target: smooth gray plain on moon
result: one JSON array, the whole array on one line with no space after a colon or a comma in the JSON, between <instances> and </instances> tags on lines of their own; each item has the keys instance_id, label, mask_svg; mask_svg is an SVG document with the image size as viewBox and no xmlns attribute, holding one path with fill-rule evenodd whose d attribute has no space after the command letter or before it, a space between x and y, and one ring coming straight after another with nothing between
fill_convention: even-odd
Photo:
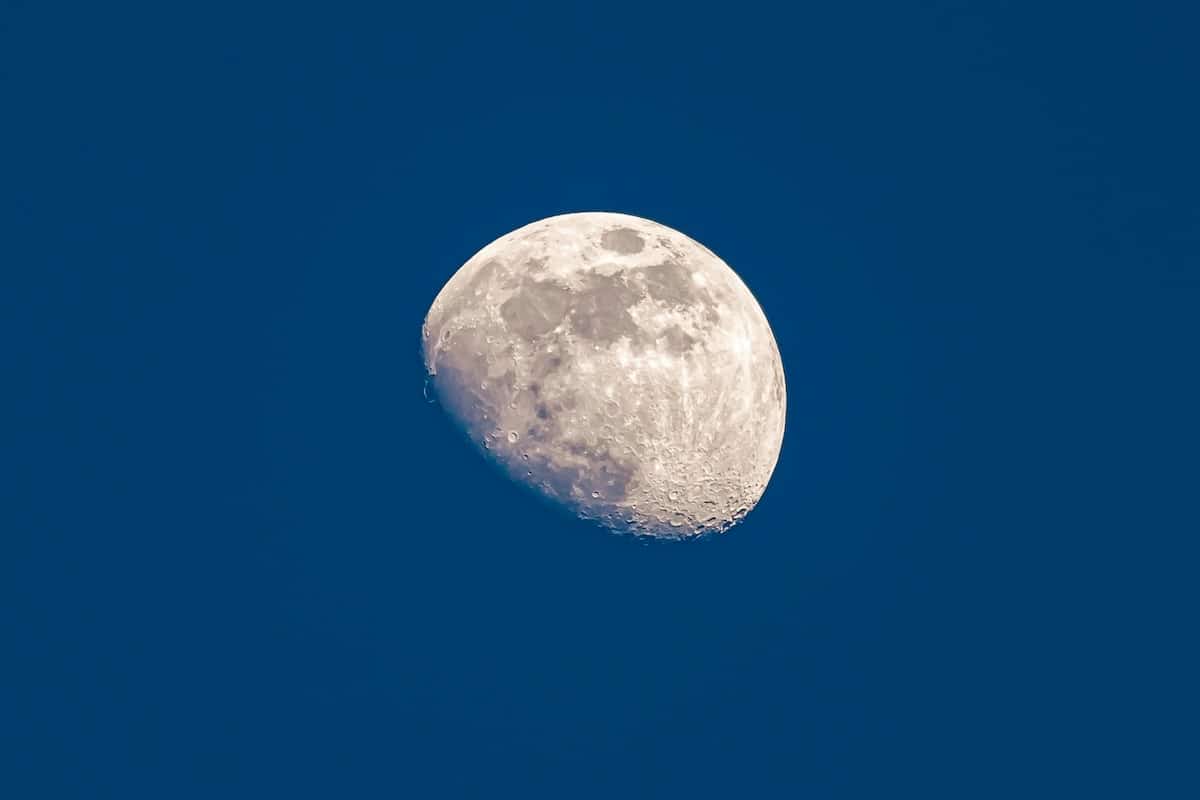
<instances>
[{"instance_id":1,"label":"smooth gray plain on moon","mask_svg":"<svg viewBox=\"0 0 1200 800\"><path fill-rule=\"evenodd\" d=\"M589 212L556 216L531 223L488 244L455 273L433 302L422 329L425 365L438 399L468 436L510 475L578 515L615 531L674 538L727 530L759 502L777 462L784 432L786 401L784 374L776 342L761 308L739 277L711 251L677 231L647 219L615 213Z\"/></svg>"}]
</instances>

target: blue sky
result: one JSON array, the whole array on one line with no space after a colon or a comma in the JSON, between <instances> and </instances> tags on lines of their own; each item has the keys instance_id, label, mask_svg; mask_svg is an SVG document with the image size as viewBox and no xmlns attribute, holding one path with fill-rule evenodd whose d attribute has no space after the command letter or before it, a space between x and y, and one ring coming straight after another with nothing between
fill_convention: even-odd
<instances>
[{"instance_id":1,"label":"blue sky","mask_svg":"<svg viewBox=\"0 0 1200 800\"><path fill-rule=\"evenodd\" d=\"M1198 219L1195 18L1179 8L1088 3L592 4L405 6L7 4L0 16L0 80L5 106L0 200L6 271L2 321L10 344L13 443L0 580L7 612L1 784L7 797L647 796L856 797L1171 796L1182 793L1187 584L1182 535L1194 525ZM782 458L760 507L729 536L688 546L650 546L592 531L533 503L489 470L422 396L419 325L438 288L480 246L531 219L574 210L616 210L656 219L701 240L737 269L771 319L788 377L789 416Z\"/></svg>"}]
</instances>

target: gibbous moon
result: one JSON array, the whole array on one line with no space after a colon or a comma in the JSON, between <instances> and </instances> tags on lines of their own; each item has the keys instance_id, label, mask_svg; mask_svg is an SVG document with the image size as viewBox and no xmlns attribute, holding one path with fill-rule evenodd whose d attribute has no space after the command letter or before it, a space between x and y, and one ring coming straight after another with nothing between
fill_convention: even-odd
<instances>
[{"instance_id":1,"label":"gibbous moon","mask_svg":"<svg viewBox=\"0 0 1200 800\"><path fill-rule=\"evenodd\" d=\"M725 531L746 515L760 499L777 463L784 431L786 404L784 372L775 339L761 308L739 277L716 254L679 232L650 220L622 214L592 212L560 215L528 224L485 246L453 275L431 305L423 326L423 359L438 400L471 439L511 476L577 515L619 532L673 538Z\"/></svg>"}]
</instances>

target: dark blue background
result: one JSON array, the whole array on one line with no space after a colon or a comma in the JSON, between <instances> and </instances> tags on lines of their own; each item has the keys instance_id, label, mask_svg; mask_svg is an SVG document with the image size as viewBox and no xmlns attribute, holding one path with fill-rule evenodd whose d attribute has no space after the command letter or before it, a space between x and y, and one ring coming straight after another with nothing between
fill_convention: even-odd
<instances>
[{"instance_id":1,"label":"dark blue background","mask_svg":"<svg viewBox=\"0 0 1200 800\"><path fill-rule=\"evenodd\" d=\"M696 796L863 797L1184 797L1185 757L1196 758L1189 644L1196 633L1186 537L1195 536L1198 270L1196 19L1163 5L1043 2L754 4L390 4L380 7L8 2L0 13L0 241L4 374L0 794L11 798ZM790 413L782 458L761 506L730 536L685 546L650 546L594 532L535 504L488 470L422 395L418 327L437 290L478 247L528 220L592 208L656 218L706 243L739 271L771 319L787 369Z\"/></svg>"}]
</instances>

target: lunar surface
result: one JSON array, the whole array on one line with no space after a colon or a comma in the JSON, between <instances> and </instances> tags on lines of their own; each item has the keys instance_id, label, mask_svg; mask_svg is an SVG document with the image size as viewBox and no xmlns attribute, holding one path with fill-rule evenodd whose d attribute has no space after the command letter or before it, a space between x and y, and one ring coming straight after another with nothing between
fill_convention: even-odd
<instances>
[{"instance_id":1,"label":"lunar surface","mask_svg":"<svg viewBox=\"0 0 1200 800\"><path fill-rule=\"evenodd\" d=\"M760 307L740 278L714 253L678 231L649 220L621 214L592 212L556 216L531 223L487 245L456 272L433 302L422 329L425 366L439 402L483 452L509 474L579 516L619 532L676 539L729 529L759 501L776 465L784 432L786 401L784 372L773 334Z\"/></svg>"}]
</instances>

